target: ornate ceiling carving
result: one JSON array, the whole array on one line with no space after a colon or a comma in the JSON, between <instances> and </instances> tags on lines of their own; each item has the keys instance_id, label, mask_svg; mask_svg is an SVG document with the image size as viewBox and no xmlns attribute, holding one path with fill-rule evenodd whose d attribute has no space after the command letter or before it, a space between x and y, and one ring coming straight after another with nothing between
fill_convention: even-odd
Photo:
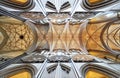
<instances>
[{"instance_id":1,"label":"ornate ceiling carving","mask_svg":"<svg viewBox=\"0 0 120 78\"><path fill-rule=\"evenodd\" d=\"M4 45L3 47L3 44L1 50L0 48L0 53L5 54L3 53L14 52L18 52L19 54L19 51L24 52L25 51L32 45L34 38L32 31L28 26L22 23L20 25L19 23L17 24L18 23L15 24L11 21L11 23L6 23L0 22L1 31L3 28L4 32L1 33L4 33L5 37L6 36L8 37L4 39L7 39L7 41ZM14 22L16 22L15 19ZM10 18L11 19L12 21L12 18Z\"/></svg>"}]
</instances>

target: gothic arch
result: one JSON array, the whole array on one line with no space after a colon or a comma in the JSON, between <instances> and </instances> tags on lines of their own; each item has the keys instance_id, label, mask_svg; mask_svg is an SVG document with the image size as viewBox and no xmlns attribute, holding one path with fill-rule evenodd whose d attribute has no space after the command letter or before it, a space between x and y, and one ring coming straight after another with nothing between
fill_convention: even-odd
<instances>
[{"instance_id":1,"label":"gothic arch","mask_svg":"<svg viewBox=\"0 0 120 78\"><path fill-rule=\"evenodd\" d=\"M82 0L82 4L81 4L84 9L89 10L94 10L108 6L113 4L119 1L120 0L94 0L96 1L88 0Z\"/></svg>"},{"instance_id":2,"label":"gothic arch","mask_svg":"<svg viewBox=\"0 0 120 78\"><path fill-rule=\"evenodd\" d=\"M107 36L106 37L107 39L109 39L109 36L111 33L108 33L108 29L109 29L109 27L114 23L119 20L118 19L117 20L114 20L106 24L105 27L103 29L100 35L100 39L102 44L106 50L116 56L119 57L120 53L120 52L112 49L112 48L109 46L104 39L104 35L107 30ZM119 29L119 28L118 29ZM119 31L119 30L118 30ZM113 37L114 37L114 36Z\"/></svg>"},{"instance_id":3,"label":"gothic arch","mask_svg":"<svg viewBox=\"0 0 120 78\"><path fill-rule=\"evenodd\" d=\"M87 64L83 65L80 69L80 73L81 73L83 78L85 78L87 72L91 69L93 69L102 73L103 73L108 76L112 78L118 78L120 75L120 73L117 71L106 66L95 64Z\"/></svg>"},{"instance_id":4,"label":"gothic arch","mask_svg":"<svg viewBox=\"0 0 120 78\"><path fill-rule=\"evenodd\" d=\"M20 1L14 0L1 0L0 3L1 5L13 8L22 10L26 10L31 9L35 6L34 1L35 0L24 0L23 2L19 0Z\"/></svg>"},{"instance_id":5,"label":"gothic arch","mask_svg":"<svg viewBox=\"0 0 120 78\"><path fill-rule=\"evenodd\" d=\"M4 77L2 78L6 77L5 78L11 74L13 74L17 73L22 70L24 70L31 74L31 78L35 78L34 77L37 71L36 67L32 65L28 65L27 64L23 65L19 65L14 67L5 68L4 70L0 70L0 77Z\"/></svg>"}]
</instances>

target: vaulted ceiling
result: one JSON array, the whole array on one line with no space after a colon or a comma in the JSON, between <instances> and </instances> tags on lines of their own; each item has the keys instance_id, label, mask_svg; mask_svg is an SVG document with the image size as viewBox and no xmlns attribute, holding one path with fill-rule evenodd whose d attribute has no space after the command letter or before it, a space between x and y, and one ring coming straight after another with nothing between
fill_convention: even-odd
<instances>
[{"instance_id":1,"label":"vaulted ceiling","mask_svg":"<svg viewBox=\"0 0 120 78\"><path fill-rule=\"evenodd\" d=\"M2 47L0 46L0 53L3 54L12 52L15 55L24 53L34 42L34 38L37 43L36 42L37 47L36 50L42 49L46 49L50 52L57 53L58 49L66 53L70 53L74 52L73 50L80 54L90 54L99 57L103 58L107 56L107 55L112 58L115 59L115 55L116 56L120 54L120 50L119 48L120 44L119 33L120 28L119 27L119 19L118 21L119 15L119 7L120 1L118 0L110 0L112 1L106 0L8 0L1 0L0 3L0 8L1 6L0 12L1 16L0 17L0 28L1 26L0 33L0 44ZM36 30L37 39L33 36L35 35L32 30L34 29L30 28L29 29L29 25L33 25ZM32 24L25 25L26 21L26 20L32 23ZM7 43L4 46L3 43ZM7 17L10 16L12 17ZM17 19L12 19L15 18ZM110 21L110 25L109 24Z\"/></svg>"}]
</instances>

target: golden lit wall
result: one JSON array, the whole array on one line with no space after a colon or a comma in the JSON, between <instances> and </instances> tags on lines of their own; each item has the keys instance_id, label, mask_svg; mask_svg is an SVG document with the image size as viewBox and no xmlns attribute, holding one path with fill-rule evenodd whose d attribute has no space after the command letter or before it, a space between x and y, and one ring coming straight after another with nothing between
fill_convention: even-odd
<instances>
[{"instance_id":1,"label":"golden lit wall","mask_svg":"<svg viewBox=\"0 0 120 78\"><path fill-rule=\"evenodd\" d=\"M85 76L85 78L110 78L110 77L106 75L102 72L102 73L98 71L94 70L90 70L92 69L88 70L88 71Z\"/></svg>"},{"instance_id":2,"label":"golden lit wall","mask_svg":"<svg viewBox=\"0 0 120 78\"><path fill-rule=\"evenodd\" d=\"M30 72L26 70L20 70L16 72L12 72L12 74L7 74L9 75L5 77L8 78L32 78L32 77Z\"/></svg>"},{"instance_id":3,"label":"golden lit wall","mask_svg":"<svg viewBox=\"0 0 120 78\"><path fill-rule=\"evenodd\" d=\"M95 4L99 3L103 1L106 1L104 0L89 0L87 1L91 4Z\"/></svg>"},{"instance_id":4,"label":"golden lit wall","mask_svg":"<svg viewBox=\"0 0 120 78\"><path fill-rule=\"evenodd\" d=\"M29 0L10 0L11 2L19 4L24 4Z\"/></svg>"}]
</instances>

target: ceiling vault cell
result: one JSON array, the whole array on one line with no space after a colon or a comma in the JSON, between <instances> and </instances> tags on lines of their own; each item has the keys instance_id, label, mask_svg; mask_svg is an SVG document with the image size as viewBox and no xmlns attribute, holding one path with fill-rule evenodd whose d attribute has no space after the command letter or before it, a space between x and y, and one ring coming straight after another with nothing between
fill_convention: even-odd
<instances>
[{"instance_id":1,"label":"ceiling vault cell","mask_svg":"<svg viewBox=\"0 0 120 78\"><path fill-rule=\"evenodd\" d=\"M11 51L11 53L14 52L19 52L17 53L21 52L21 53L27 50L32 44L34 39L32 31L28 26L23 23L20 22L14 19L9 17L4 17L4 16L0 18L0 19L3 18L0 22L0 25L1 29L0 30L4 29L4 32L1 33L4 33L6 37L4 38L8 40L7 41L4 45L0 50L0 54L10 53ZM4 23L3 19L4 21L5 19L6 23ZM14 21L15 22L12 21L13 19ZM7 20L9 21L6 21Z\"/></svg>"}]
</instances>

